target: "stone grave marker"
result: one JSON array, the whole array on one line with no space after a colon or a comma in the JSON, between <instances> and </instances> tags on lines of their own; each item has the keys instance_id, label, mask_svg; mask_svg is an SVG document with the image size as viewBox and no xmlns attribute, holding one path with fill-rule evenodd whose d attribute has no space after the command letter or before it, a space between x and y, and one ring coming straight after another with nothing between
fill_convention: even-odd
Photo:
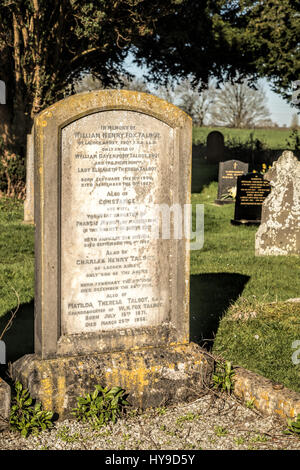
<instances>
[{"instance_id":1,"label":"stone grave marker","mask_svg":"<svg viewBox=\"0 0 300 470\"><path fill-rule=\"evenodd\" d=\"M27 137L26 160L26 197L24 203L24 222L32 224L34 223L34 154L33 135L28 133Z\"/></svg>"},{"instance_id":2,"label":"stone grave marker","mask_svg":"<svg viewBox=\"0 0 300 470\"><path fill-rule=\"evenodd\" d=\"M157 223L157 214L153 208L158 206L182 208L190 203L191 149L192 129L191 119L177 107L148 94L118 90L103 90L71 96L51 106L35 118L35 245L36 267L35 310L35 355L24 356L13 364L13 373L47 409L53 409L63 417L76 403L76 397L92 390L94 385L121 386L128 392L132 404L140 407L157 406L165 400L187 399L193 382L199 387L205 371L211 367L198 346L189 342L189 241L186 236L176 239L150 236L151 227ZM137 210L141 205L146 214L142 221Z\"/></svg>"},{"instance_id":3,"label":"stone grave marker","mask_svg":"<svg viewBox=\"0 0 300 470\"><path fill-rule=\"evenodd\" d=\"M5 105L6 103L6 86L4 81L0 80L0 105Z\"/></svg>"},{"instance_id":4,"label":"stone grave marker","mask_svg":"<svg viewBox=\"0 0 300 470\"><path fill-rule=\"evenodd\" d=\"M256 255L300 255L300 163L297 158L291 151L285 151L267 172L264 177L270 182L272 188L271 193L265 200L262 207L262 217L261 224L256 234L255 249Z\"/></svg>"},{"instance_id":5,"label":"stone grave marker","mask_svg":"<svg viewBox=\"0 0 300 470\"><path fill-rule=\"evenodd\" d=\"M248 164L237 160L228 160L230 161L220 162L219 165L218 188L218 193L217 198L215 202L220 205L234 202L234 197L233 197L236 193L236 189L237 177L246 174L248 171Z\"/></svg>"},{"instance_id":6,"label":"stone grave marker","mask_svg":"<svg viewBox=\"0 0 300 470\"><path fill-rule=\"evenodd\" d=\"M0 340L0 364L6 364L6 345L4 341Z\"/></svg>"},{"instance_id":7,"label":"stone grave marker","mask_svg":"<svg viewBox=\"0 0 300 470\"><path fill-rule=\"evenodd\" d=\"M213 131L208 134L207 139L206 145L207 147L207 159L209 163L219 163L219 162L224 160L224 137L222 133L218 131Z\"/></svg>"},{"instance_id":8,"label":"stone grave marker","mask_svg":"<svg viewBox=\"0 0 300 470\"><path fill-rule=\"evenodd\" d=\"M263 175L256 173L248 173L248 174L237 177L237 192L236 196L234 218L230 223L237 225L242 224L255 225L259 225L261 221L261 217L262 205L265 199L271 191L271 187L268 181L264 180Z\"/></svg>"}]
</instances>

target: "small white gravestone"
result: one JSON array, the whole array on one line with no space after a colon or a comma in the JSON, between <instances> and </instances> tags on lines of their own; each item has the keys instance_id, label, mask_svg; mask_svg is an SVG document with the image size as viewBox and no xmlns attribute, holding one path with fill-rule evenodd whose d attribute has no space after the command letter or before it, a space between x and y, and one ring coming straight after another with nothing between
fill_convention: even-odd
<instances>
[{"instance_id":1,"label":"small white gravestone","mask_svg":"<svg viewBox=\"0 0 300 470\"><path fill-rule=\"evenodd\" d=\"M1 104L5 105L6 103L6 89L5 82L1 80L0 81L0 104Z\"/></svg>"},{"instance_id":2,"label":"small white gravestone","mask_svg":"<svg viewBox=\"0 0 300 470\"><path fill-rule=\"evenodd\" d=\"M0 340L0 364L6 364L6 346L4 342L5 341Z\"/></svg>"}]
</instances>

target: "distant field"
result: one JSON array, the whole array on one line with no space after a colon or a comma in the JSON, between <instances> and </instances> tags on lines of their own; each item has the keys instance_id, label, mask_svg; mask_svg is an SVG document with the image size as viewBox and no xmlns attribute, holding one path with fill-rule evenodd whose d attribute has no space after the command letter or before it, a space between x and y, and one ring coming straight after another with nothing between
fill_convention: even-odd
<instances>
[{"instance_id":1,"label":"distant field","mask_svg":"<svg viewBox=\"0 0 300 470\"><path fill-rule=\"evenodd\" d=\"M281 149L288 149L287 145L287 141L291 133L291 129L240 129L209 127L193 127L193 143L197 144L200 143L206 143L207 136L212 130L217 130L223 133L225 141L225 145L230 141L235 141L243 144L250 140L250 134L253 133L253 140L258 139L270 149L274 150Z\"/></svg>"}]
</instances>

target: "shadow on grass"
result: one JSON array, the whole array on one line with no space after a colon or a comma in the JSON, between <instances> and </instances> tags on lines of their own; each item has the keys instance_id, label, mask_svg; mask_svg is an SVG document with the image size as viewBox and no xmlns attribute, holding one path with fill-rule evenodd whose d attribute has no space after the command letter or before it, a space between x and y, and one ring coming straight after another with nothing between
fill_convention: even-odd
<instances>
[{"instance_id":1,"label":"shadow on grass","mask_svg":"<svg viewBox=\"0 0 300 470\"><path fill-rule=\"evenodd\" d=\"M6 346L6 362L13 362L24 355L34 353L34 301L29 302L31 303L21 304L10 328L6 332L2 338ZM0 317L0 331L1 333L8 322L11 316L11 311Z\"/></svg>"},{"instance_id":2,"label":"shadow on grass","mask_svg":"<svg viewBox=\"0 0 300 470\"><path fill-rule=\"evenodd\" d=\"M205 342L209 348L212 345L212 341L203 341L213 339L217 331L220 319L226 310L241 294L250 277L243 275L232 273L211 273L207 274L192 275L190 281L190 340L203 346ZM7 362L13 362L24 355L34 353L34 301L21 305L18 311L11 327L4 335L3 340L6 345L6 358ZM2 332L5 326L11 317L11 313L9 312L0 318L0 332Z\"/></svg>"},{"instance_id":3,"label":"shadow on grass","mask_svg":"<svg viewBox=\"0 0 300 470\"><path fill-rule=\"evenodd\" d=\"M221 318L230 305L237 300L242 293L246 284L250 278L249 276L233 273L206 273L208 274L191 275L190 282L190 340L209 349L212 347L213 340L217 331Z\"/></svg>"},{"instance_id":4,"label":"shadow on grass","mask_svg":"<svg viewBox=\"0 0 300 470\"><path fill-rule=\"evenodd\" d=\"M208 185L214 181L218 181L218 164L209 164L204 161L198 161L193 158L192 167L192 193L199 193L202 191L203 187Z\"/></svg>"}]
</instances>

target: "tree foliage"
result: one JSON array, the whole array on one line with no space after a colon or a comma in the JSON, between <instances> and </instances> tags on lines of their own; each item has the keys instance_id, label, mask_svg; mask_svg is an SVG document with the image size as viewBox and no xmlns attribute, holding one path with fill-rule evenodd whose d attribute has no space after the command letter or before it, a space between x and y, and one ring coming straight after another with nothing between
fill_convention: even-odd
<instances>
[{"instance_id":1,"label":"tree foliage","mask_svg":"<svg viewBox=\"0 0 300 470\"><path fill-rule=\"evenodd\" d=\"M272 81L274 90L287 96L292 81L300 78L299 59L300 50L298 44L300 27L299 0L162 0L0 0L0 54L1 60L0 79L5 81L7 89L7 105L0 105L0 155L5 165L20 155L23 165L26 135L30 131L34 115L52 103L75 91L73 86L84 73L90 73L105 86L118 84L118 77L126 75L123 62L128 52L133 50L137 63L149 67L149 76L157 83L166 83L171 76L181 80L192 76L194 85L204 89L212 76L220 83L238 76L242 78L249 77L254 80L260 76L268 76Z\"/></svg>"},{"instance_id":2,"label":"tree foliage","mask_svg":"<svg viewBox=\"0 0 300 470\"><path fill-rule=\"evenodd\" d=\"M155 81L167 81L170 75L181 79L190 76L194 77L195 82L201 82L205 86L211 76L221 81L235 77L237 70L240 76L245 76L249 74L255 74L255 66L249 65L252 57L243 43L244 39L243 33L245 28L246 22L244 17L240 15L240 7L237 1L217 0L183 0L178 3L176 14L172 13L158 19L155 28L155 34L150 37L140 37L135 45L135 55L137 63L148 67L150 77Z\"/></svg>"},{"instance_id":3,"label":"tree foliage","mask_svg":"<svg viewBox=\"0 0 300 470\"><path fill-rule=\"evenodd\" d=\"M273 90L287 99L290 98L292 81L300 79L300 52L299 43L300 29L299 0L201 0L183 0L178 6L177 13L166 15L156 22L156 35L139 38L136 56L138 63L148 65L153 80L168 79L168 75L184 78L190 75L194 77L195 83L201 81L204 85L208 83L210 77L218 78L219 83L233 79L237 76L255 81L259 77L268 77L272 83Z\"/></svg>"},{"instance_id":4,"label":"tree foliage","mask_svg":"<svg viewBox=\"0 0 300 470\"><path fill-rule=\"evenodd\" d=\"M300 4L299 0L258 0L254 2L251 0L239 0L240 13L246 20L244 29L241 36L242 38L243 48L247 48L251 56L250 66L255 67L260 76L268 77L271 81L273 90L281 94L284 98L289 99L291 95L292 82L299 79L300 75L300 49L299 45L300 29Z\"/></svg>"},{"instance_id":5,"label":"tree foliage","mask_svg":"<svg viewBox=\"0 0 300 470\"><path fill-rule=\"evenodd\" d=\"M145 0L94 0L93 2L82 0L0 0L0 47L1 61L0 78L6 82L8 91L8 108L11 112L10 118L13 122L14 139L20 135L19 128L24 135L29 131L33 116L54 101L61 98L83 71L88 71L101 80L104 85L114 82L120 73L125 73L122 64L130 46L140 37L152 36L157 18L171 13L176 7L177 0L167 0L161 3L157 0L149 2Z\"/></svg>"},{"instance_id":6,"label":"tree foliage","mask_svg":"<svg viewBox=\"0 0 300 470\"><path fill-rule=\"evenodd\" d=\"M254 127L263 121L269 119L269 112L266 106L266 101L263 89L260 87L256 90L248 86L247 81L243 81L242 83L231 83L227 82L216 94L214 104L211 110L211 117L213 125L218 125L239 128L249 128Z\"/></svg>"},{"instance_id":7,"label":"tree foliage","mask_svg":"<svg viewBox=\"0 0 300 470\"><path fill-rule=\"evenodd\" d=\"M125 73L123 62L130 48L139 37L153 36L157 19L167 14L171 14L177 7L178 0L150 0L91 0L0 0L0 55L1 59L0 80L5 81L7 89L7 105L0 105L0 183L6 182L8 195L9 184L24 166L25 156L26 134L30 133L33 117L44 108L68 94L74 92L74 84L84 72L89 72L106 86L116 82L118 76ZM24 193L24 182L19 192ZM21 177L24 180L24 171Z\"/></svg>"}]
</instances>

